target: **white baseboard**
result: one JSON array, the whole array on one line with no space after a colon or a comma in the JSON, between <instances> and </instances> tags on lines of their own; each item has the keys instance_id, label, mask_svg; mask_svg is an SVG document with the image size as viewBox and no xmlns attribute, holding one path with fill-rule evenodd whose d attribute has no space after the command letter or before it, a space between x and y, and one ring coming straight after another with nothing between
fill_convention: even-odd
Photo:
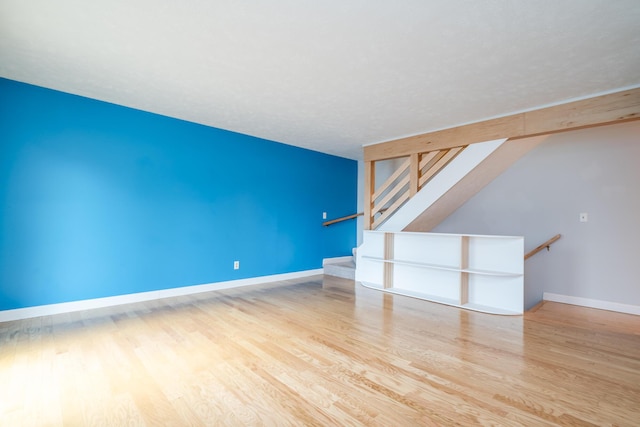
<instances>
[{"instance_id":1,"label":"white baseboard","mask_svg":"<svg viewBox=\"0 0 640 427\"><path fill-rule=\"evenodd\" d=\"M327 264L343 263L351 261L354 258L351 256L342 256L344 257L339 257L327 258L323 259L323 267Z\"/></svg>"},{"instance_id":2,"label":"white baseboard","mask_svg":"<svg viewBox=\"0 0 640 427\"><path fill-rule=\"evenodd\" d=\"M310 270L235 280L152 291L77 301L45 305L0 311L0 322L4 322L37 317L112 306L179 296L246 286L294 279L323 274L323 269Z\"/></svg>"},{"instance_id":3,"label":"white baseboard","mask_svg":"<svg viewBox=\"0 0 640 427\"><path fill-rule=\"evenodd\" d=\"M543 292L543 300L569 304L617 312L629 314L640 315L640 306L612 302L565 295Z\"/></svg>"}]
</instances>

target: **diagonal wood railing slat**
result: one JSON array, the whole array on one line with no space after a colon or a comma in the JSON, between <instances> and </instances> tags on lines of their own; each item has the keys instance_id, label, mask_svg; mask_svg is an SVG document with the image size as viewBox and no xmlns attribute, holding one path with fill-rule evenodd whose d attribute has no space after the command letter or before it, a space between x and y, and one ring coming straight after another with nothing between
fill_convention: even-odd
<instances>
[{"instance_id":1,"label":"diagonal wood railing slat","mask_svg":"<svg viewBox=\"0 0 640 427\"><path fill-rule=\"evenodd\" d=\"M419 180L419 187L421 188L448 164L466 147L456 147L448 150L442 150L443 154L438 161L433 164L430 168L426 169L422 175Z\"/></svg>"},{"instance_id":2,"label":"diagonal wood railing slat","mask_svg":"<svg viewBox=\"0 0 640 427\"><path fill-rule=\"evenodd\" d=\"M446 154L448 150L437 150L437 151L421 154L424 156L430 157L429 161L425 163L425 165L420 167L420 176L418 184L420 188L424 185L426 178L425 178L429 173L429 171L434 171L434 175L436 170L433 170Z\"/></svg>"},{"instance_id":3,"label":"diagonal wood railing slat","mask_svg":"<svg viewBox=\"0 0 640 427\"><path fill-rule=\"evenodd\" d=\"M369 218L364 227L371 227L377 216L378 225L381 218L386 219L396 211L406 199L405 194L409 194L411 190L411 173L415 168L411 164L415 156L411 156L402 163L378 189L372 188L373 194L369 202L369 208L368 213L365 205L365 218ZM402 200L402 203L394 203L398 200Z\"/></svg>"},{"instance_id":4,"label":"diagonal wood railing slat","mask_svg":"<svg viewBox=\"0 0 640 427\"><path fill-rule=\"evenodd\" d=\"M432 165L439 160L439 158L434 160L435 157L439 155L443 155L442 150L436 150L438 151L433 151L421 154L421 158L419 164L419 168L420 170L424 170L427 165L431 162L431 166Z\"/></svg>"},{"instance_id":5,"label":"diagonal wood railing slat","mask_svg":"<svg viewBox=\"0 0 640 427\"><path fill-rule=\"evenodd\" d=\"M372 200L374 201L382 195L389 187L395 181L404 173L409 169L410 165L410 158L407 158L407 160L401 164L393 174L374 192L372 196Z\"/></svg>"},{"instance_id":6,"label":"diagonal wood railing slat","mask_svg":"<svg viewBox=\"0 0 640 427\"><path fill-rule=\"evenodd\" d=\"M365 210L365 229L376 228L419 191L431 179L435 176L467 147L462 146L422 153L415 153L406 158L378 189L370 188L373 192L369 200L369 211ZM384 210L384 214L379 215Z\"/></svg>"},{"instance_id":7,"label":"diagonal wood railing slat","mask_svg":"<svg viewBox=\"0 0 640 427\"><path fill-rule=\"evenodd\" d=\"M373 209L374 215L378 213L382 209L393 199L398 196L398 195L409 183L409 176L405 176L382 198L379 202L375 204Z\"/></svg>"},{"instance_id":8,"label":"diagonal wood railing slat","mask_svg":"<svg viewBox=\"0 0 640 427\"><path fill-rule=\"evenodd\" d=\"M374 229L376 228L383 222L391 215L405 202L409 199L409 192L407 191L400 196L394 203L390 205L384 213L374 221L372 225Z\"/></svg>"}]
</instances>

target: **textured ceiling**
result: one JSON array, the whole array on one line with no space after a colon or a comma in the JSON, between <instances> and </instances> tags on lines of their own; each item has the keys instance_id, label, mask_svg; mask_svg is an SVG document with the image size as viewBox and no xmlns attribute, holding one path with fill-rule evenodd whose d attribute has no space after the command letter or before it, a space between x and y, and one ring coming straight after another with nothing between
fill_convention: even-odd
<instances>
[{"instance_id":1,"label":"textured ceiling","mask_svg":"<svg viewBox=\"0 0 640 427\"><path fill-rule=\"evenodd\" d=\"M148 0L0 0L0 76L12 79L354 159L362 158L361 146L629 87L640 86L640 0L403 0L332 0L208 1Z\"/></svg>"}]
</instances>

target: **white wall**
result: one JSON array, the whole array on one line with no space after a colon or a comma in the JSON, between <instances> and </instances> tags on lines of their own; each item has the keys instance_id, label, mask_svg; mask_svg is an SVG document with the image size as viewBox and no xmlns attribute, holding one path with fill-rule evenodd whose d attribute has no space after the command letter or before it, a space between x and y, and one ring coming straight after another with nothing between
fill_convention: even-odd
<instances>
[{"instance_id":1,"label":"white wall","mask_svg":"<svg viewBox=\"0 0 640 427\"><path fill-rule=\"evenodd\" d=\"M551 252L544 251L525 262L525 307L529 308L542 299L543 292L635 305L640 306L640 289L637 272L640 261L640 121L625 124L589 129L554 135L517 162L439 225L433 232L521 235L525 237L525 253L559 232L563 237L551 247ZM581 211L589 214L588 223L578 222Z\"/></svg>"}]
</instances>

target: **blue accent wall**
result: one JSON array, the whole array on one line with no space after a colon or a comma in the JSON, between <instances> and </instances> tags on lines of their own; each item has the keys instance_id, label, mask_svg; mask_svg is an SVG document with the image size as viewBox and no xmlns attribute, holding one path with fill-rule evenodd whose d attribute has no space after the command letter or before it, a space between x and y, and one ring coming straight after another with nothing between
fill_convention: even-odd
<instances>
[{"instance_id":1,"label":"blue accent wall","mask_svg":"<svg viewBox=\"0 0 640 427\"><path fill-rule=\"evenodd\" d=\"M321 227L323 210L332 218L356 212L357 165L355 161L21 83L0 78L0 310L110 296L321 268L322 258L349 255L356 242L356 221ZM239 260L241 269L233 271L233 260Z\"/></svg>"}]
</instances>

